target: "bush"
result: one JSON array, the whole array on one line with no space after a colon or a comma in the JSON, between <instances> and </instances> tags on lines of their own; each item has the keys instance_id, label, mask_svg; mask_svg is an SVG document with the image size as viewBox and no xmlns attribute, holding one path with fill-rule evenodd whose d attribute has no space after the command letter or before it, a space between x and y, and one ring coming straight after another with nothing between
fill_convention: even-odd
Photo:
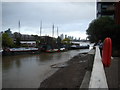
<instances>
[{"instance_id":1,"label":"bush","mask_svg":"<svg viewBox=\"0 0 120 90\"><path fill-rule=\"evenodd\" d=\"M89 40L92 42L96 42L100 40L104 41L103 40L107 37L110 37L111 38L113 42L113 46L116 47L120 47L120 45L118 44L120 40L120 25L116 25L114 20L112 18L108 17L100 17L100 18L93 20L90 24L87 30L86 31L88 35Z\"/></svg>"}]
</instances>

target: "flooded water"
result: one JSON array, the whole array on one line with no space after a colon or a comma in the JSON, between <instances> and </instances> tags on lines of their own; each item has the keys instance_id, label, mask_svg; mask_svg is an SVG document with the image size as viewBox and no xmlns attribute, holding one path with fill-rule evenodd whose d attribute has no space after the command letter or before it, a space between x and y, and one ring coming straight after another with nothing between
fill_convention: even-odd
<instances>
[{"instance_id":1,"label":"flooded water","mask_svg":"<svg viewBox=\"0 0 120 90\"><path fill-rule=\"evenodd\" d=\"M22 55L10 56L6 56L2 58L2 75L3 83L2 81L3 87L4 88L37 88L39 87L41 82L52 74L57 70L59 69L55 68L51 68L50 66L54 64L63 62L67 61L71 58L79 53L87 52L90 50L88 49L83 49L79 50L70 50L66 52L49 53L43 53L34 55L30 54L32 55Z\"/></svg>"}]
</instances>

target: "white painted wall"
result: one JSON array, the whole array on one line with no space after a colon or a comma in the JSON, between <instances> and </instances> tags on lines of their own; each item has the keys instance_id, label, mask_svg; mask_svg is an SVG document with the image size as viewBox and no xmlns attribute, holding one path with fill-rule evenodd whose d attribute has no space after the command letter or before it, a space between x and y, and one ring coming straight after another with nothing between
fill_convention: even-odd
<instances>
[{"instance_id":1,"label":"white painted wall","mask_svg":"<svg viewBox=\"0 0 120 90\"><path fill-rule=\"evenodd\" d=\"M101 88L108 89L108 85L106 79L105 73L102 61L101 60L100 51L98 46L96 46L96 50L95 55L93 66L92 72L89 85L89 89L93 88L100 89Z\"/></svg>"}]
</instances>

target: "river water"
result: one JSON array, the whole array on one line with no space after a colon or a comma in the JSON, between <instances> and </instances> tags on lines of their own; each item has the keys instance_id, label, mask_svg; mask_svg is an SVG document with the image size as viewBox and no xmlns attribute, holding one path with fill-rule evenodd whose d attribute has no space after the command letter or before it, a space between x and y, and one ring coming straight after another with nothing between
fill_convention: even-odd
<instances>
[{"instance_id":1,"label":"river water","mask_svg":"<svg viewBox=\"0 0 120 90\"><path fill-rule=\"evenodd\" d=\"M2 87L5 88L37 88L39 87L41 82L45 79L51 75L56 71L59 69L55 68L51 68L50 66L54 64L63 62L67 61L79 53L82 53L87 52L91 49L80 49L78 50L71 50L64 52L51 53L47 53L33 54L35 55L30 54L20 55L10 56L6 56L2 58Z\"/></svg>"}]
</instances>

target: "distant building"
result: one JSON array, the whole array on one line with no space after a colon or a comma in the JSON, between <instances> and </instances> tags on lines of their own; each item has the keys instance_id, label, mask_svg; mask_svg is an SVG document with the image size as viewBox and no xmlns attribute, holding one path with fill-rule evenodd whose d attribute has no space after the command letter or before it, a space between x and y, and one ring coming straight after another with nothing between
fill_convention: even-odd
<instances>
[{"instance_id":1,"label":"distant building","mask_svg":"<svg viewBox=\"0 0 120 90\"><path fill-rule=\"evenodd\" d=\"M73 40L73 37L71 36L66 37L71 40Z\"/></svg>"},{"instance_id":2,"label":"distant building","mask_svg":"<svg viewBox=\"0 0 120 90\"><path fill-rule=\"evenodd\" d=\"M36 37L29 35L22 34L21 37L21 44L24 45L28 45L30 47L35 47L37 45L36 41L38 41L39 45L49 45L55 47L55 43L56 43L53 37L45 36L41 36L36 38Z\"/></svg>"},{"instance_id":3,"label":"distant building","mask_svg":"<svg viewBox=\"0 0 120 90\"><path fill-rule=\"evenodd\" d=\"M23 46L32 47L36 47L36 41L20 41L21 45Z\"/></svg>"},{"instance_id":4,"label":"distant building","mask_svg":"<svg viewBox=\"0 0 120 90\"><path fill-rule=\"evenodd\" d=\"M36 38L34 36L25 34L21 34L20 40L22 41L20 41L22 45L27 45L29 47L36 47Z\"/></svg>"},{"instance_id":5,"label":"distant building","mask_svg":"<svg viewBox=\"0 0 120 90\"><path fill-rule=\"evenodd\" d=\"M52 44L53 38L54 37L45 36L41 36L40 39L40 43L43 44Z\"/></svg>"},{"instance_id":6,"label":"distant building","mask_svg":"<svg viewBox=\"0 0 120 90\"><path fill-rule=\"evenodd\" d=\"M65 38L67 38L67 35L65 35Z\"/></svg>"},{"instance_id":7,"label":"distant building","mask_svg":"<svg viewBox=\"0 0 120 90\"><path fill-rule=\"evenodd\" d=\"M65 39L64 38L64 35L62 33L60 36L61 40Z\"/></svg>"},{"instance_id":8,"label":"distant building","mask_svg":"<svg viewBox=\"0 0 120 90\"><path fill-rule=\"evenodd\" d=\"M67 38L71 40L71 36L67 36L69 37Z\"/></svg>"},{"instance_id":9,"label":"distant building","mask_svg":"<svg viewBox=\"0 0 120 90\"><path fill-rule=\"evenodd\" d=\"M73 35L72 38L71 36L72 40L74 39Z\"/></svg>"},{"instance_id":10,"label":"distant building","mask_svg":"<svg viewBox=\"0 0 120 90\"><path fill-rule=\"evenodd\" d=\"M36 37L33 37L35 36L25 34L21 34L17 32L16 31L13 35L13 39L15 43L16 41L17 40L15 39L20 38L20 42L22 46L35 47L36 47Z\"/></svg>"},{"instance_id":11,"label":"distant building","mask_svg":"<svg viewBox=\"0 0 120 90\"><path fill-rule=\"evenodd\" d=\"M35 41L36 39L34 36L25 34L22 34L20 39L22 40L20 41Z\"/></svg>"}]
</instances>

